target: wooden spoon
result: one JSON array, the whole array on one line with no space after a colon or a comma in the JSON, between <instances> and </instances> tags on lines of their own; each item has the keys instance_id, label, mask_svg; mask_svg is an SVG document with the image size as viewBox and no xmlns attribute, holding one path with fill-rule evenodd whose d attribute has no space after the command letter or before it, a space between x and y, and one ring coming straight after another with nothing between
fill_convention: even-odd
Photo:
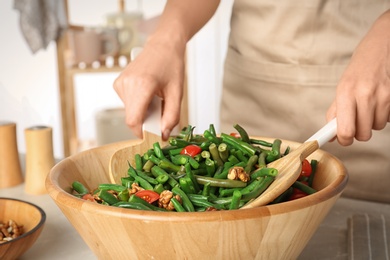
<instances>
[{"instance_id":1,"label":"wooden spoon","mask_svg":"<svg viewBox=\"0 0 390 260\"><path fill-rule=\"evenodd\" d=\"M279 172L273 183L258 197L252 201L249 202L244 206L241 209L257 207L266 205L275 199L285 191L296 181L300 174L303 160L323 145L335 137L337 130L337 125L336 118L335 118L329 122L305 142L286 156L268 164L267 167L276 168Z\"/></svg>"}]
</instances>

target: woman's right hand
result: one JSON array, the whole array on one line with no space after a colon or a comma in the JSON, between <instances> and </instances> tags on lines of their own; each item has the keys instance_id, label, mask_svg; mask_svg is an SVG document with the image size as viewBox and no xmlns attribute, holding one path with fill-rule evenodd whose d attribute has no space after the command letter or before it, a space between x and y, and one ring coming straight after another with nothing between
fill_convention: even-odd
<instances>
[{"instance_id":1,"label":"woman's right hand","mask_svg":"<svg viewBox=\"0 0 390 260\"><path fill-rule=\"evenodd\" d=\"M137 137L142 138L142 126L150 103L155 95L160 96L163 100L163 104L161 126L162 136L163 140L167 140L172 130L179 122L182 96L183 92L184 68L185 44L181 46L172 46L168 43L163 43L163 41L156 41L152 38L145 45L143 49L134 61L130 62L114 82L114 88L124 104L126 113L126 123Z\"/></svg>"}]
</instances>

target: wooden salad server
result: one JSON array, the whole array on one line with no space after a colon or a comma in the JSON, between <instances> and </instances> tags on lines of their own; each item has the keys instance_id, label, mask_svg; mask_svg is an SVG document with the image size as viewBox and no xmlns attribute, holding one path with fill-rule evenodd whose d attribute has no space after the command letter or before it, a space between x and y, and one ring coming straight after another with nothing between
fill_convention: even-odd
<instances>
[{"instance_id":1,"label":"wooden salad server","mask_svg":"<svg viewBox=\"0 0 390 260\"><path fill-rule=\"evenodd\" d=\"M311 154L336 136L337 126L336 118L334 118L301 145L288 154L288 155L268 164L267 167L275 168L278 170L278 174L274 181L260 196L244 205L241 209L258 207L266 205L274 200L291 186L298 178L301 172L302 165L302 161Z\"/></svg>"}]
</instances>

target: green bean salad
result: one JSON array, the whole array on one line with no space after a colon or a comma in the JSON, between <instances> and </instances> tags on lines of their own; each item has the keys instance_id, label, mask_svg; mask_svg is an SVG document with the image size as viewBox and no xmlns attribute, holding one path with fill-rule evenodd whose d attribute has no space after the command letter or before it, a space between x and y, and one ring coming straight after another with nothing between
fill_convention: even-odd
<instances>
[{"instance_id":1,"label":"green bean salad","mask_svg":"<svg viewBox=\"0 0 390 260\"><path fill-rule=\"evenodd\" d=\"M184 212L227 210L239 209L265 191L274 180L278 173L277 169L267 167L267 164L284 156L289 153L289 146L282 153L281 148L282 140L276 139L272 142L251 138L243 127L237 124L233 126L235 131L229 134L223 133L217 136L213 123L201 135L193 133L195 128L189 125L181 130L177 136L170 137L167 145L163 147L157 142L147 151L143 154L134 154L134 165L129 164L128 172L121 179L121 184L103 183L90 192L85 185L77 180L72 183L73 195L97 203L117 207L144 210ZM302 163L302 171L300 176L293 185L271 203L278 203L303 197L316 192L312 185L313 179L318 162L314 160L309 161L305 159Z\"/></svg>"}]
</instances>

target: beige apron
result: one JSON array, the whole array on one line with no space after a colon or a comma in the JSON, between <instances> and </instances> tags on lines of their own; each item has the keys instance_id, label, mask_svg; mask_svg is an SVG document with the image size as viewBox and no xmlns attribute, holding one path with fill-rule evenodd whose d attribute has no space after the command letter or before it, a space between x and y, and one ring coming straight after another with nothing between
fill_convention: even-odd
<instances>
[{"instance_id":1,"label":"beige apron","mask_svg":"<svg viewBox=\"0 0 390 260\"><path fill-rule=\"evenodd\" d=\"M245 127L251 135L275 137L302 142L326 123L325 117L326 112L334 98L336 85L354 49L377 17L390 7L390 1L378 0L363 1L351 0L328 1L314 0L276 1L266 0L236 0L233 7L228 51L225 64L224 86L221 107L221 132L230 132L234 130L233 126L236 122ZM369 142L354 142L353 146L343 147L335 143L327 144L322 148L335 155L343 161L350 175L349 181L344 196L370 200L390 202L390 123L385 130L375 132Z\"/></svg>"}]
</instances>

